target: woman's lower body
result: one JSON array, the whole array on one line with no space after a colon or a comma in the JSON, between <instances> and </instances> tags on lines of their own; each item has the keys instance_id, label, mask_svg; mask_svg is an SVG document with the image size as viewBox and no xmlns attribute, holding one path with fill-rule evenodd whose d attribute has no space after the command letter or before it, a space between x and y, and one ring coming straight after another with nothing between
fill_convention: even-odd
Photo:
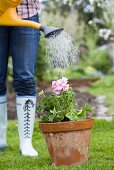
<instances>
[{"instance_id":1,"label":"woman's lower body","mask_svg":"<svg viewBox=\"0 0 114 170\"><path fill-rule=\"evenodd\" d=\"M6 86L6 82L7 72L8 60L9 52L11 53L13 65L13 78L14 86L16 93L17 114L18 120L18 129L20 141L20 148L21 152L23 155L32 156L36 156L39 154L33 149L32 144L32 138L34 121L35 117L36 95L36 85L34 77L37 60L38 50L38 46L40 38L40 31L32 28L24 27L0 27L0 82L0 135L0 150L4 150L7 146L6 134L7 130L7 119L6 98L7 91ZM38 22L38 15L34 16L27 19L30 20Z\"/></svg>"}]
</instances>

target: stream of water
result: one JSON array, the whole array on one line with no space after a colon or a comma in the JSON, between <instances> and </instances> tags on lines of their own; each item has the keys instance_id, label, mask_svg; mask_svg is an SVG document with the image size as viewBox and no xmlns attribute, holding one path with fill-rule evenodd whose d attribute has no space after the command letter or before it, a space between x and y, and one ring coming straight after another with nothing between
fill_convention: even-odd
<instances>
[{"instance_id":1,"label":"stream of water","mask_svg":"<svg viewBox=\"0 0 114 170\"><path fill-rule=\"evenodd\" d=\"M47 45L46 50L48 58L48 62L50 63L52 67L57 68L65 68L69 66L77 63L79 58L79 54L80 54L79 50L73 39L67 32L63 31L58 35L53 35L47 39Z\"/></svg>"}]
</instances>

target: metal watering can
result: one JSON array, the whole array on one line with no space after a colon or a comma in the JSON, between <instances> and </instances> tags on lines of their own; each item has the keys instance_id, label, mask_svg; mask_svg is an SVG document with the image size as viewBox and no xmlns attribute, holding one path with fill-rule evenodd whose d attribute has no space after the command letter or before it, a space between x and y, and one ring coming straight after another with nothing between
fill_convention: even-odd
<instances>
[{"instance_id":1,"label":"metal watering can","mask_svg":"<svg viewBox=\"0 0 114 170\"><path fill-rule=\"evenodd\" d=\"M56 35L60 34L63 29L64 28L48 27L46 26L39 23L38 23L31 21L21 19L17 14L16 9L16 7L23 1L21 0L0 0L0 26L21 26L30 27L43 31L46 38L48 38L52 35Z\"/></svg>"}]
</instances>

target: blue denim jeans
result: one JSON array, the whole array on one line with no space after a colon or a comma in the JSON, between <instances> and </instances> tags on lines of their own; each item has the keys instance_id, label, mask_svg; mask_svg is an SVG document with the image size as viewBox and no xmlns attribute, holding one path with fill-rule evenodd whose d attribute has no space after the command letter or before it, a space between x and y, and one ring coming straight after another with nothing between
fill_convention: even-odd
<instances>
[{"instance_id":1,"label":"blue denim jeans","mask_svg":"<svg viewBox=\"0 0 114 170\"><path fill-rule=\"evenodd\" d=\"M8 60L9 52L11 53L13 64L13 78L15 90L17 95L20 96L24 96L28 95L31 96L35 96L36 94L36 85L34 77L35 70L36 66L38 51L38 45L40 38L40 31L33 28L23 27L11 27L1 26L0 29L0 95L5 95L6 93L6 82L7 72ZM37 22L39 21L38 15L36 15L34 16L29 18L26 20L31 20Z\"/></svg>"}]
</instances>

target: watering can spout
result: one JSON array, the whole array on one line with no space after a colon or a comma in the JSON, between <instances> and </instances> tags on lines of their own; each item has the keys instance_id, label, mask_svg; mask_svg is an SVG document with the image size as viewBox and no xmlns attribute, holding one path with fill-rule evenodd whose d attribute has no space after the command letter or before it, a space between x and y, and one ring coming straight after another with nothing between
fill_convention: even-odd
<instances>
[{"instance_id":1,"label":"watering can spout","mask_svg":"<svg viewBox=\"0 0 114 170\"><path fill-rule=\"evenodd\" d=\"M63 29L64 28L49 27L39 24L41 23L32 22L34 21L23 20L17 15L16 8L21 2L23 0L0 0L0 26L21 26L30 27L43 31L46 38L49 38L50 36L60 34Z\"/></svg>"},{"instance_id":2,"label":"watering can spout","mask_svg":"<svg viewBox=\"0 0 114 170\"><path fill-rule=\"evenodd\" d=\"M40 30L43 31L46 38L53 37L59 35L63 30L63 28L51 27L46 26L42 25L41 24Z\"/></svg>"}]
</instances>

